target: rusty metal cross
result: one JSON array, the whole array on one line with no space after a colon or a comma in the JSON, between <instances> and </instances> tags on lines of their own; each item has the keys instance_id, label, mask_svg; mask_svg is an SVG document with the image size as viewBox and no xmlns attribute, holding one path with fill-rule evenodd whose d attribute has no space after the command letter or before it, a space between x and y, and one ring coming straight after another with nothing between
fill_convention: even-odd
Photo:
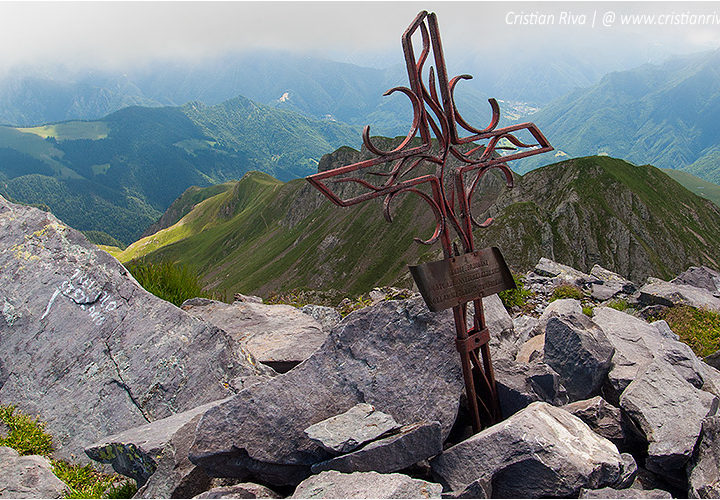
<instances>
[{"instance_id":1,"label":"rusty metal cross","mask_svg":"<svg viewBox=\"0 0 720 500\"><path fill-rule=\"evenodd\" d=\"M501 170L510 189L513 185L513 176L506 162L553 150L552 146L532 122L498 128L500 112L496 99L489 99L492 115L489 125L483 129L474 128L465 121L458 111L454 98L454 90L460 80L473 78L467 74L448 79L436 15L422 10L402 36L402 43L410 87L392 87L385 95L400 91L411 100L413 111L413 120L408 134L397 147L388 151L381 150L372 143L368 125L363 130L363 144L375 158L311 175L306 179L338 206L345 207L384 196L384 215L391 222L390 205L394 197L402 193L414 193L430 205L436 220L435 232L428 240L414 239L428 245L440 241L450 270L448 276L460 273L460 260L467 269L492 263L500 279L489 284L482 279L480 272L463 279L476 282L476 294L452 302L457 337L456 344L460 353L473 429L477 433L484 424L493 424L501 418L489 347L489 336L482 305L482 296L513 285L501 286L508 281L509 272L497 249L475 250L472 226L487 227L492 223L492 217L479 224L471 213L472 198L483 176L491 169ZM354 183L366 191L344 200L329 188L329 183ZM427 87L423 81L423 69L431 51L436 65L429 68ZM420 54L416 57L412 37L419 30L422 42ZM530 134L537 143L526 144L516 136L519 131ZM457 234L463 253L452 244L450 228ZM472 326L468 329L468 303L473 302ZM434 165L434 172L422 174L420 165ZM471 135L459 137L458 125ZM448 161L454 157L459 165L451 169ZM383 172L369 168L390 164ZM366 178L355 177L355 172L366 174ZM419 134L420 144L413 141ZM369 182L374 178L385 182ZM502 156L502 151L512 151Z\"/></svg>"}]
</instances>

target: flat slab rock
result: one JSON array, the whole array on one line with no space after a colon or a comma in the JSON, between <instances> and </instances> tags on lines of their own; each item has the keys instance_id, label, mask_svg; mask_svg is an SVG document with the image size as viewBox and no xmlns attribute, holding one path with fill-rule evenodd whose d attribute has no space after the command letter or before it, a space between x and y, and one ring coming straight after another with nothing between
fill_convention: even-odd
<instances>
[{"instance_id":1,"label":"flat slab rock","mask_svg":"<svg viewBox=\"0 0 720 500\"><path fill-rule=\"evenodd\" d=\"M581 286L587 284L602 282L597 278L566 265L560 264L544 257L542 257L534 268L534 272L538 275L553 278L560 278L568 282Z\"/></svg>"},{"instance_id":2,"label":"flat slab rock","mask_svg":"<svg viewBox=\"0 0 720 500\"><path fill-rule=\"evenodd\" d=\"M401 498L413 498L417 499L432 498L441 498L442 485L412 478L402 474L382 474L375 472L356 472L349 474L345 474L335 471L326 471L309 478L299 484L291 498L351 498L355 499L374 498L382 499Z\"/></svg>"},{"instance_id":3,"label":"flat slab rock","mask_svg":"<svg viewBox=\"0 0 720 500\"><path fill-rule=\"evenodd\" d=\"M305 434L312 440L316 442L331 453L342 454L350 452L390 431L397 430L401 426L389 415L378 410L373 406L366 403L361 403L352 407L346 412L324 420L305 429Z\"/></svg>"},{"instance_id":4,"label":"flat slab rock","mask_svg":"<svg viewBox=\"0 0 720 500\"><path fill-rule=\"evenodd\" d=\"M442 432L439 422L427 422L404 426L398 433L370 443L360 449L348 454L339 456L312 466L312 472L317 473L326 470L334 470L345 473L374 471L382 473L390 473L402 470L442 452L443 446Z\"/></svg>"},{"instance_id":5,"label":"flat slab rock","mask_svg":"<svg viewBox=\"0 0 720 500\"><path fill-rule=\"evenodd\" d=\"M492 485L492 497L497 498L514 498L569 497L578 494L582 488L595 489L614 485L621 480L624 463L614 444L591 431L587 425L564 410L541 402L536 402L502 422L486 429L464 441L448 449L431 461L432 470L452 491L461 491L474 481L483 481Z\"/></svg>"},{"instance_id":6,"label":"flat slab rock","mask_svg":"<svg viewBox=\"0 0 720 500\"><path fill-rule=\"evenodd\" d=\"M105 438L85 449L86 455L96 461L112 465L116 472L136 480L139 487L143 486L154 472L165 447L170 443L177 432L187 424L197 418L210 408L226 400L220 400L150 423Z\"/></svg>"},{"instance_id":7,"label":"flat slab rock","mask_svg":"<svg viewBox=\"0 0 720 500\"><path fill-rule=\"evenodd\" d=\"M68 486L53 474L50 460L37 455L21 456L14 449L7 447L0 447L0 498L63 498Z\"/></svg>"},{"instance_id":8,"label":"flat slab rock","mask_svg":"<svg viewBox=\"0 0 720 500\"><path fill-rule=\"evenodd\" d=\"M283 497L266 487L258 484L250 483L240 483L235 485L214 488L193 497L200 499L248 499L265 498L278 499Z\"/></svg>"},{"instance_id":9,"label":"flat slab rock","mask_svg":"<svg viewBox=\"0 0 720 500\"><path fill-rule=\"evenodd\" d=\"M720 312L720 297L718 297L712 292L706 289L684 284L668 282L655 278L649 278L647 282L639 291L640 295L639 298L640 302L648 305L657 304L669 306L676 305L686 305L698 308L705 308L713 311Z\"/></svg>"},{"instance_id":10,"label":"flat slab rock","mask_svg":"<svg viewBox=\"0 0 720 500\"><path fill-rule=\"evenodd\" d=\"M35 208L13 204L0 197L0 326L0 403L11 403L27 413L40 416L53 436L59 458L84 457L83 448L104 437L226 397L242 389L248 380L264 376L249 353L223 331L196 318L145 291L118 261L89 242L81 233L66 226L52 215Z\"/></svg>"},{"instance_id":11,"label":"flat slab rock","mask_svg":"<svg viewBox=\"0 0 720 500\"><path fill-rule=\"evenodd\" d=\"M198 425L196 439L189 458L214 476L243 478L251 474L258 480L276 485L296 484L309 475L311 465L331 458L331 453L307 437L303 431L311 425L344 412L359 403L368 403L391 415L400 425L426 420L441 422L443 440L448 435L457 415L460 396L464 389L459 357L454 347L454 328L451 312L430 313L420 298L399 301L390 301L356 311L348 316L334 329L320 349L291 371L244 390L228 401L208 411Z\"/></svg>"},{"instance_id":12,"label":"flat slab rock","mask_svg":"<svg viewBox=\"0 0 720 500\"><path fill-rule=\"evenodd\" d=\"M320 324L311 316L290 305L276 305L253 302L236 302L229 304L212 300L199 302L186 301L183 305L183 309L192 315L218 327L226 332L245 347L257 360L281 371L286 371L309 357L324 341L327 335Z\"/></svg>"},{"instance_id":13,"label":"flat slab rock","mask_svg":"<svg viewBox=\"0 0 720 500\"><path fill-rule=\"evenodd\" d=\"M578 498L595 499L621 499L625 498L630 499L669 499L673 497L669 492L658 489L649 490L633 489L623 489L603 488L594 490L583 489Z\"/></svg>"},{"instance_id":14,"label":"flat slab rock","mask_svg":"<svg viewBox=\"0 0 720 500\"><path fill-rule=\"evenodd\" d=\"M716 296L720 293L720 272L704 266L698 267L691 267L672 280L671 283L690 285L698 288L702 288L708 290Z\"/></svg>"}]
</instances>

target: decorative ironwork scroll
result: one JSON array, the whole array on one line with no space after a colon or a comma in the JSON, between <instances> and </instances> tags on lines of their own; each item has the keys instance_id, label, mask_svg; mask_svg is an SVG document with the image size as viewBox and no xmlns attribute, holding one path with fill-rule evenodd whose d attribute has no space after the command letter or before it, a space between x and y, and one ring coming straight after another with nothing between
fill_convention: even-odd
<instances>
[{"instance_id":1,"label":"decorative ironwork scroll","mask_svg":"<svg viewBox=\"0 0 720 500\"><path fill-rule=\"evenodd\" d=\"M513 187L513 176L506 162L553 150L552 146L532 122L499 128L500 110L496 99L489 99L492 115L490 123L483 129L472 127L460 114L455 103L454 92L459 81L473 78L465 74L448 79L436 15L422 10L402 36L402 43L410 87L396 87L386 91L385 96L399 92L410 98L414 117L407 136L393 150L382 150L371 141L369 125L365 127L362 134L364 147L376 157L367 160L311 175L306 179L337 205L344 207L384 196L384 215L391 222L390 204L400 193L413 193L426 202L434 213L436 224L434 232L428 240L414 239L428 245L440 240L446 260L460 258L474 262L478 260L465 254L478 253L474 247L473 228L490 226L492 218L478 223L471 212L472 199L485 173L495 168L504 175L507 187ZM491 424L501 419L488 343L489 337L482 306L481 294L463 298L460 292L453 308L457 337L474 431L480 431L483 422ZM343 198L329 186L350 183L359 186L349 198ZM503 289L503 283L507 284L507 269L500 255L503 269L495 271L505 279L492 283L493 289ZM435 65L428 70L427 85L423 80L423 71L432 51ZM419 30L422 46L417 57L412 38ZM472 327L468 329L468 305L472 301L474 308ZM451 229L457 236L462 247L462 253L452 244ZM521 133L532 136L534 142L529 144L517 137ZM458 166L450 168L449 162L452 157ZM488 255L497 260L494 249Z\"/></svg>"}]
</instances>

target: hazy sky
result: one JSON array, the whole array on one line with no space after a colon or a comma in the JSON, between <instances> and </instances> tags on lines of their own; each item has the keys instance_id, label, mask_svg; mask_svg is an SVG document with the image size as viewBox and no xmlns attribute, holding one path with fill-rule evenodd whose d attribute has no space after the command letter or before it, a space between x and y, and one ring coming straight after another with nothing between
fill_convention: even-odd
<instances>
[{"instance_id":1,"label":"hazy sky","mask_svg":"<svg viewBox=\"0 0 720 500\"><path fill-rule=\"evenodd\" d=\"M498 44L509 43L553 50L562 47L586 53L588 57L623 58L634 57L660 58L663 54L699 51L720 46L720 2L714 2L618 2L328 2L0 2L0 69L18 63L48 62L121 65L162 57L202 57L230 50L265 48L305 51L367 65L385 65L401 62L400 35L421 9L437 12L446 51L459 54L460 48L476 53L486 53L490 61ZM647 15L644 20L625 18L628 14Z\"/></svg>"}]
</instances>

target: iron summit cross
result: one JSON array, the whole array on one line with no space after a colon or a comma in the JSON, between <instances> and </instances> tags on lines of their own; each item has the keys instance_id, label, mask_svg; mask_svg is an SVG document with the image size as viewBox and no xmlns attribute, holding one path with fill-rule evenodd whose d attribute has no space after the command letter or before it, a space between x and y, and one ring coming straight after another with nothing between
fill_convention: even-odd
<instances>
[{"instance_id":1,"label":"iron summit cross","mask_svg":"<svg viewBox=\"0 0 720 500\"><path fill-rule=\"evenodd\" d=\"M482 297L516 286L498 248L474 249L473 227L488 227L492 222L492 217L479 224L471 214L471 199L485 173L492 169L501 170L510 189L513 185L513 178L506 162L553 150L552 146L532 122L498 128L500 112L496 99L489 99L493 117L485 129L477 129L468 124L458 112L454 99L454 89L460 80L473 78L469 75L461 75L448 80L436 15L422 10L403 35L402 43L410 87L394 87L383 95L401 92L412 102L413 118L409 133L397 147L388 151L377 148L371 141L368 125L363 130L363 144L375 158L311 175L306 179L335 204L344 207L384 196L384 215L391 222L390 203L400 193L413 193L428 203L436 219L435 231L428 240L414 239L428 245L441 241L445 260L409 267L430 310L437 311L452 307L456 331L456 347L460 353L468 403L474 432L478 432L484 424L493 424L501 419L496 387L488 343L490 338L483 312ZM361 187L362 193L343 199L329 187L330 183L353 183ZM424 66L431 51L436 65L428 70L427 87L422 79ZM416 58L412 38L419 29L422 42L420 53ZM537 143L526 144L515 136L521 131L532 136ZM450 233L451 227L457 235L463 251L453 244ZM468 328L468 305L473 302L472 326ZM471 135L461 138L458 133L458 125ZM454 158L459 166L449 167L449 158ZM380 171L367 169L390 164ZM367 174L367 178L356 177L357 173ZM514 151L503 156L500 151ZM419 135L420 141L412 141Z\"/></svg>"}]
</instances>

